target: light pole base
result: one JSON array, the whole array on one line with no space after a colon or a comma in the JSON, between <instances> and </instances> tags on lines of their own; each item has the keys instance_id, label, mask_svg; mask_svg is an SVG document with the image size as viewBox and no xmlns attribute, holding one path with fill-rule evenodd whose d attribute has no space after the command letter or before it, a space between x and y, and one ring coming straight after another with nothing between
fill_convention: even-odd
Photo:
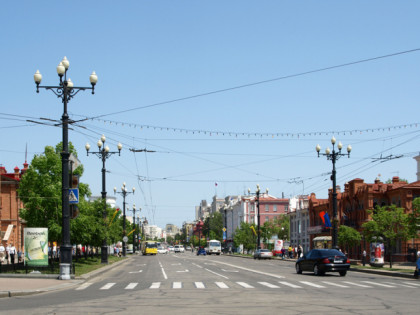
<instances>
[{"instance_id":1,"label":"light pole base","mask_svg":"<svg viewBox=\"0 0 420 315\"><path fill-rule=\"evenodd\" d=\"M106 245L101 247L101 264L108 264L108 245L107 247Z\"/></svg>"},{"instance_id":2,"label":"light pole base","mask_svg":"<svg viewBox=\"0 0 420 315\"><path fill-rule=\"evenodd\" d=\"M60 263L60 274L59 279L62 280L70 280L71 278L71 264L65 263Z\"/></svg>"}]
</instances>

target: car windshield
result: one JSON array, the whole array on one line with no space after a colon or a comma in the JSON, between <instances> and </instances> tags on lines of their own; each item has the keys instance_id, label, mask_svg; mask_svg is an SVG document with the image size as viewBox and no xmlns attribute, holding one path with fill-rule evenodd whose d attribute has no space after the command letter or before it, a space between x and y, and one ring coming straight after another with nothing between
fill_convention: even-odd
<instances>
[{"instance_id":1,"label":"car windshield","mask_svg":"<svg viewBox=\"0 0 420 315\"><path fill-rule=\"evenodd\" d=\"M147 243L147 248L157 248L157 244L155 243Z\"/></svg>"},{"instance_id":2,"label":"car windshield","mask_svg":"<svg viewBox=\"0 0 420 315\"><path fill-rule=\"evenodd\" d=\"M159 250L163 250L163 247L158 247Z\"/></svg>"},{"instance_id":3,"label":"car windshield","mask_svg":"<svg viewBox=\"0 0 420 315\"><path fill-rule=\"evenodd\" d=\"M269 250L267 249L261 249L260 252L269 252Z\"/></svg>"}]
</instances>

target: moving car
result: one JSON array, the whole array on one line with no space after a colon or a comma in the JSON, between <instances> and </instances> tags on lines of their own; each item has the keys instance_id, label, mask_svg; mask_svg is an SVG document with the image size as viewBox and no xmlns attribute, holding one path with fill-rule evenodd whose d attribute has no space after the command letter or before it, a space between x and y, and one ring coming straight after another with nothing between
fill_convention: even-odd
<instances>
[{"instance_id":1,"label":"moving car","mask_svg":"<svg viewBox=\"0 0 420 315\"><path fill-rule=\"evenodd\" d=\"M273 256L272 252L267 249L257 249L254 253L254 259L271 259Z\"/></svg>"},{"instance_id":2,"label":"moving car","mask_svg":"<svg viewBox=\"0 0 420 315\"><path fill-rule=\"evenodd\" d=\"M173 246L169 246L168 249L169 252L174 252L174 247Z\"/></svg>"},{"instance_id":3,"label":"moving car","mask_svg":"<svg viewBox=\"0 0 420 315\"><path fill-rule=\"evenodd\" d=\"M177 253L184 253L184 249L183 245L175 245L174 248L174 252Z\"/></svg>"},{"instance_id":4,"label":"moving car","mask_svg":"<svg viewBox=\"0 0 420 315\"><path fill-rule=\"evenodd\" d=\"M161 246L159 246L158 249L158 254L168 254L169 251L167 251L169 250Z\"/></svg>"},{"instance_id":5,"label":"moving car","mask_svg":"<svg viewBox=\"0 0 420 315\"><path fill-rule=\"evenodd\" d=\"M304 271L309 271L314 272L315 275L323 275L327 272L339 272L340 276L345 276L350 267L350 262L348 258L340 251L335 249L312 249L307 253L297 260L295 265L296 271L299 275Z\"/></svg>"},{"instance_id":6,"label":"moving car","mask_svg":"<svg viewBox=\"0 0 420 315\"><path fill-rule=\"evenodd\" d=\"M187 246L186 249L186 251L192 251L192 250L191 246Z\"/></svg>"},{"instance_id":7,"label":"moving car","mask_svg":"<svg viewBox=\"0 0 420 315\"><path fill-rule=\"evenodd\" d=\"M206 250L202 247L200 247L197 252L197 255L206 255Z\"/></svg>"}]
</instances>

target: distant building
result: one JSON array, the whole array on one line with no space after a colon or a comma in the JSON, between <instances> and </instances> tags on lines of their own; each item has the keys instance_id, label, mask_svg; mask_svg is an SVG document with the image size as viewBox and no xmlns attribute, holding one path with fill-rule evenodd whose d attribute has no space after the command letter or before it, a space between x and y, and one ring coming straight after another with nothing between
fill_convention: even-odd
<instances>
[{"instance_id":1,"label":"distant building","mask_svg":"<svg viewBox=\"0 0 420 315\"><path fill-rule=\"evenodd\" d=\"M344 225L352 227L361 232L363 223L370 220L369 210L373 210L378 206L396 205L398 207L404 208L407 214L412 211L412 203L415 198L420 197L420 180L412 183L401 182L398 177L393 177L390 184L381 182L378 178L372 183L364 183L363 179L357 178L345 184L344 193L338 186L337 191L337 210L339 225ZM311 247L331 246L331 229L326 229L322 221L320 214L322 211L327 212L332 222L332 189L328 191L329 199L320 199L316 198L315 194L311 194L309 201L310 227L309 232L311 240ZM413 239L406 242L402 241L398 241L392 252L394 261L405 261L414 253L420 250L420 239ZM366 241L362 241L361 244L353 248L349 249L350 258L361 259L361 253L365 248L368 252L369 245ZM389 260L389 251L387 254Z\"/></svg>"},{"instance_id":2,"label":"distant building","mask_svg":"<svg viewBox=\"0 0 420 315\"><path fill-rule=\"evenodd\" d=\"M209 216L211 212L211 205L208 204L206 200L202 200L199 206L196 206L195 211L195 219L198 220L203 220Z\"/></svg>"},{"instance_id":3,"label":"distant building","mask_svg":"<svg viewBox=\"0 0 420 315\"><path fill-rule=\"evenodd\" d=\"M290 198L289 206L290 230L290 244L294 247L300 244L303 248L304 252L307 252L310 248L310 238L308 233L309 221L309 200L307 195Z\"/></svg>"},{"instance_id":4,"label":"distant building","mask_svg":"<svg viewBox=\"0 0 420 315\"><path fill-rule=\"evenodd\" d=\"M16 248L23 250L23 230L26 226L25 222L19 216L19 210L24 207L20 199L17 192L21 178L28 168L28 163L25 162L21 170L16 166L13 173L8 173L5 167L0 166L0 222L1 240L5 248L6 244L13 243Z\"/></svg>"}]
</instances>

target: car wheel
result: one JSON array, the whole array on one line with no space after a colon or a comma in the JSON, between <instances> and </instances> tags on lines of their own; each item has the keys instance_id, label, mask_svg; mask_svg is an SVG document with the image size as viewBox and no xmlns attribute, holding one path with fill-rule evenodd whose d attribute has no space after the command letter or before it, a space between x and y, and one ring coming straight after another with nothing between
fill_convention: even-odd
<instances>
[{"instance_id":1,"label":"car wheel","mask_svg":"<svg viewBox=\"0 0 420 315\"><path fill-rule=\"evenodd\" d=\"M313 271L316 276L320 276L324 274L323 272L319 270L318 265L315 265Z\"/></svg>"},{"instance_id":2,"label":"car wheel","mask_svg":"<svg viewBox=\"0 0 420 315\"><path fill-rule=\"evenodd\" d=\"M345 276L346 276L347 271L341 271L339 272L340 276L344 277Z\"/></svg>"},{"instance_id":3,"label":"car wheel","mask_svg":"<svg viewBox=\"0 0 420 315\"><path fill-rule=\"evenodd\" d=\"M296 267L296 273L298 274L302 274L302 270L299 264L296 264L295 269Z\"/></svg>"}]
</instances>

